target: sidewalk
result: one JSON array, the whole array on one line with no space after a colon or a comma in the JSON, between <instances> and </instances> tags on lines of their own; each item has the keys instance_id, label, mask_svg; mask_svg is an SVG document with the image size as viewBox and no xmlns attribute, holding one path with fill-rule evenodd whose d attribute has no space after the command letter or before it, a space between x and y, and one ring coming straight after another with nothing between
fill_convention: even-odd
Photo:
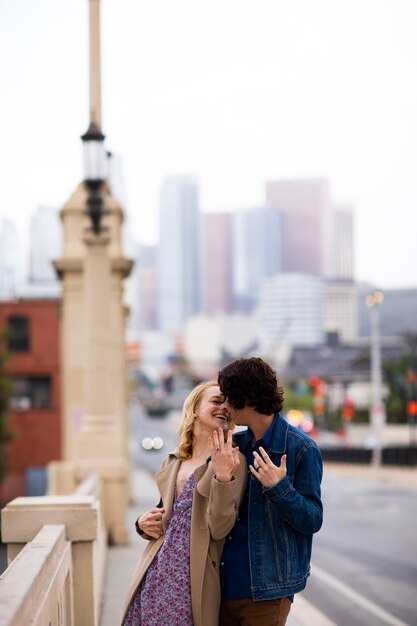
<instances>
[{"instance_id":1,"label":"sidewalk","mask_svg":"<svg viewBox=\"0 0 417 626\"><path fill-rule=\"evenodd\" d=\"M107 571L101 614L100 626L119 626L126 592L137 561L146 543L138 537L134 529L134 524L137 518L141 513L154 506L158 499L156 486L152 476L149 472L135 468L132 477L132 491L137 501L130 506L128 513L128 522L131 535L131 544L127 546L109 548ZM355 480L364 480L380 484L401 486L407 488L417 489L417 468L387 467L376 468L369 466L326 463L324 470L326 477L338 476L345 476ZM337 626L303 597L303 593L297 594L287 622L288 626Z\"/></svg>"}]
</instances>

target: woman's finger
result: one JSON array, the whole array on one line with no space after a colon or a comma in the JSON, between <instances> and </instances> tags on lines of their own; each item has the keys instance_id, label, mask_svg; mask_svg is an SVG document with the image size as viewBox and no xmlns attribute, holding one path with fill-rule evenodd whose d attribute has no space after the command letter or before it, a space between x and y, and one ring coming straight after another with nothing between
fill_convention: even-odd
<instances>
[{"instance_id":1,"label":"woman's finger","mask_svg":"<svg viewBox=\"0 0 417 626\"><path fill-rule=\"evenodd\" d=\"M218 434L219 444L220 449L222 452L225 448L225 445L223 432L222 428L218 428L217 430Z\"/></svg>"}]
</instances>

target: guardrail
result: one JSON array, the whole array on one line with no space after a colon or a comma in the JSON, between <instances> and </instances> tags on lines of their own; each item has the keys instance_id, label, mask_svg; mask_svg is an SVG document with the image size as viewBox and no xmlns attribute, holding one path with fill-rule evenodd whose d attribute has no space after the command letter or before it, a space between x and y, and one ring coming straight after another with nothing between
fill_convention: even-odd
<instances>
[{"instance_id":1,"label":"guardrail","mask_svg":"<svg viewBox=\"0 0 417 626\"><path fill-rule=\"evenodd\" d=\"M333 447L321 446L321 452L324 461L340 463L370 464L372 459L372 451L370 448L358 447L341 447L343 446ZM383 465L389 465L417 467L417 446L387 446L382 449L381 461Z\"/></svg>"},{"instance_id":2,"label":"guardrail","mask_svg":"<svg viewBox=\"0 0 417 626\"><path fill-rule=\"evenodd\" d=\"M0 626L22 626L28 624L35 626L98 626L100 602L104 579L104 572L107 548L106 533L102 518L100 501L101 481L97 475L90 475L69 495L56 495L17 498L6 505L2 512L2 538L8 549L8 567L0 578Z\"/></svg>"}]
</instances>

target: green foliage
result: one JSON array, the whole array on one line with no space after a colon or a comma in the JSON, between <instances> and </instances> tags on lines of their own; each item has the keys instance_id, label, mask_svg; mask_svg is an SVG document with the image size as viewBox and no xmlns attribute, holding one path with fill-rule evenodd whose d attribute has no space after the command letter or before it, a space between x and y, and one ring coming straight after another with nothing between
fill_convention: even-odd
<instances>
[{"instance_id":1,"label":"green foliage","mask_svg":"<svg viewBox=\"0 0 417 626\"><path fill-rule=\"evenodd\" d=\"M387 409L388 421L392 423L405 423L407 420L406 409L407 401L414 398L417 391L414 385L410 385L407 379L407 374L410 372L417 374L417 335L410 334L405 337L407 342L408 352L397 360L388 360L384 361L384 377L389 389L387 401Z\"/></svg>"},{"instance_id":2,"label":"green foliage","mask_svg":"<svg viewBox=\"0 0 417 626\"><path fill-rule=\"evenodd\" d=\"M6 464L7 444L12 440L12 434L9 430L8 423L8 404L11 385L9 377L6 372L6 364L9 356L6 350L7 331L3 330L0 335L0 482L3 480L6 472Z\"/></svg>"},{"instance_id":3,"label":"green foliage","mask_svg":"<svg viewBox=\"0 0 417 626\"><path fill-rule=\"evenodd\" d=\"M284 391L285 409L289 410L290 409L306 410L311 411L313 410L313 401L311 393L305 393L301 394L288 387L286 387Z\"/></svg>"}]
</instances>

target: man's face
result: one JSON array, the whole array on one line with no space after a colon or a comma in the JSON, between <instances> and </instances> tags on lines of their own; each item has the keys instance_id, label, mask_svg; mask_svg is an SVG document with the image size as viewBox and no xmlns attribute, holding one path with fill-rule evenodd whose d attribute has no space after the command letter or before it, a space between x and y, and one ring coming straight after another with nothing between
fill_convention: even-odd
<instances>
[{"instance_id":1,"label":"man's face","mask_svg":"<svg viewBox=\"0 0 417 626\"><path fill-rule=\"evenodd\" d=\"M250 407L245 406L244 408L238 409L234 408L226 398L225 406L227 410L230 415L232 420L236 425L241 426L248 426L249 424L248 419L250 422L250 416L253 412Z\"/></svg>"}]
</instances>

